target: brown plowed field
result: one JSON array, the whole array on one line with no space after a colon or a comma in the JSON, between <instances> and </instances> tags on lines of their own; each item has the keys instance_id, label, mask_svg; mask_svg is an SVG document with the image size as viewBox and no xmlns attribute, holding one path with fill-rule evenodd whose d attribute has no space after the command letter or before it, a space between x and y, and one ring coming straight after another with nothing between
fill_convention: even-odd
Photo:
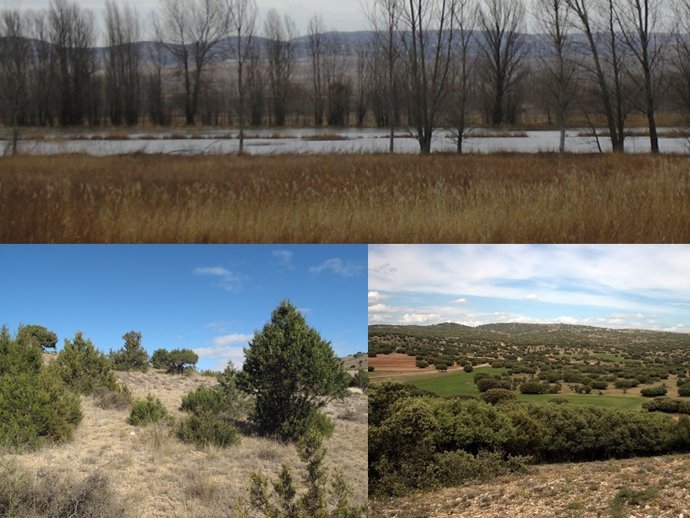
<instances>
[{"instance_id":1,"label":"brown plowed field","mask_svg":"<svg viewBox=\"0 0 690 518\"><path fill-rule=\"evenodd\" d=\"M368 365L375 367L375 373L430 373L436 370L433 365L423 369L416 367L416 361L415 357L404 354L396 353L386 355L380 354L372 358L368 358ZM457 370L461 367L455 365L447 370Z\"/></svg>"}]
</instances>

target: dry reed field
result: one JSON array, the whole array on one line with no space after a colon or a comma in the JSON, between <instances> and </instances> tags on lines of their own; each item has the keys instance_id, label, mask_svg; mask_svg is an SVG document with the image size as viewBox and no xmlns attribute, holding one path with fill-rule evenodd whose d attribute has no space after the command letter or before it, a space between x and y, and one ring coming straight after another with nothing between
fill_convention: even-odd
<instances>
[{"instance_id":1,"label":"dry reed field","mask_svg":"<svg viewBox=\"0 0 690 518\"><path fill-rule=\"evenodd\" d=\"M378 243L401 242L534 242L595 242L666 243L690 241L690 158L677 156L545 155L439 155L430 157L369 155L241 157L128 156L97 158L79 155L47 157L22 156L0 160L0 240L6 242L238 242L270 243L281 242Z\"/></svg>"},{"instance_id":2,"label":"dry reed field","mask_svg":"<svg viewBox=\"0 0 690 518\"><path fill-rule=\"evenodd\" d=\"M126 423L130 410L105 410L97 406L92 398L82 397L84 418L77 430L73 441L60 445L47 446L35 452L16 455L5 455L40 478L43 469L56 472L61 479L83 479L98 470L107 476L116 498L124 506L124 516L142 518L204 518L237 516L233 506L246 499L250 473L258 469L275 480L283 462L293 468L295 477L301 479L304 467L298 458L295 447L262 437L243 435L240 444L224 449L214 447L198 448L168 436L165 426L134 427ZM337 466L342 469L353 490L353 503L363 506L367 500L367 404L365 395L353 394L344 400L333 403L326 411L336 422L333 438L325 442L327 466L331 469ZM117 373L119 380L129 387L135 399L144 399L149 392L156 395L171 414L178 418L183 414L178 410L183 395L199 385L215 383L214 379L196 374L189 376L175 376L153 371L144 374L131 372Z\"/></svg>"}]
</instances>

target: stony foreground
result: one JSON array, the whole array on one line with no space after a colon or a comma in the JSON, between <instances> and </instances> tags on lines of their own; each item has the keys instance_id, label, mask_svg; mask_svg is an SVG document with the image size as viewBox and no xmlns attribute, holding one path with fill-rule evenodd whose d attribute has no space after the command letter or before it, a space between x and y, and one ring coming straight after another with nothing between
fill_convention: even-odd
<instances>
[{"instance_id":1,"label":"stony foreground","mask_svg":"<svg viewBox=\"0 0 690 518\"><path fill-rule=\"evenodd\" d=\"M385 518L437 518L458 517L469 518L514 517L564 518L571 517L661 517L690 518L690 455L675 455L663 457L571 464L538 466L531 468L528 474L502 478L490 483L447 489L390 500L370 502L369 516Z\"/></svg>"}]
</instances>

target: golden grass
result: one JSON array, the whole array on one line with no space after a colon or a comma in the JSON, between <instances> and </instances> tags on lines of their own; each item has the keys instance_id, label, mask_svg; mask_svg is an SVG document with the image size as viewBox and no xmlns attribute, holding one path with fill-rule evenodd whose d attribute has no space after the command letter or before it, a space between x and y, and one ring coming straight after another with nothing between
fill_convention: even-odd
<instances>
[{"instance_id":1,"label":"golden grass","mask_svg":"<svg viewBox=\"0 0 690 518\"><path fill-rule=\"evenodd\" d=\"M71 443L49 446L35 452L6 456L34 474L48 467L63 478L82 479L98 469L108 477L113 492L118 499L126 503L128 517L146 518L161 517L197 518L236 517L233 508L246 498L250 472L260 470L272 478L276 477L283 462L292 467L297 478L302 476L304 470L294 447L261 436L244 436L238 445L225 449L210 447L202 449L182 443L170 436L166 427L157 425L144 428L131 426L126 422L129 412L125 410L106 410L99 408L91 398L82 398L84 417ZM328 407L327 412L336 422L334 436L325 443L327 451L326 464L330 469L341 467L353 489L353 502L364 506L367 501L367 397L355 394ZM160 399L170 413L179 418L181 398L189 390L201 384L212 384L214 379L196 374L190 377L169 375L156 371L145 373L117 373L118 379L129 387L135 399L144 397L150 392Z\"/></svg>"},{"instance_id":2,"label":"golden grass","mask_svg":"<svg viewBox=\"0 0 690 518\"><path fill-rule=\"evenodd\" d=\"M416 242L547 242L690 242L690 158L677 156L549 155L439 155L430 157L370 155L240 157L236 156L196 157L147 156L143 155L97 158L80 155L45 157L17 157L0 160L0 242L251 242L255 243L300 242L363 243Z\"/></svg>"}]
</instances>

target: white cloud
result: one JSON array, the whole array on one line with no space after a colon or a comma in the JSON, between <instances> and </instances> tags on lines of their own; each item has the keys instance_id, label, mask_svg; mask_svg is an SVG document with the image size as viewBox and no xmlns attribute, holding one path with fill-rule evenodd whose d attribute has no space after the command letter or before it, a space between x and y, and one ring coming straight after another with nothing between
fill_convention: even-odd
<instances>
[{"instance_id":1,"label":"white cloud","mask_svg":"<svg viewBox=\"0 0 690 518\"><path fill-rule=\"evenodd\" d=\"M393 307L390 307L384 304L373 304L368 307L369 314L370 313L393 313L397 311L398 311L398 309Z\"/></svg>"},{"instance_id":2,"label":"white cloud","mask_svg":"<svg viewBox=\"0 0 690 518\"><path fill-rule=\"evenodd\" d=\"M195 275L216 277L218 280L219 286L228 291L235 292L240 290L244 278L222 267L218 266L213 267L199 267L194 269L193 272Z\"/></svg>"},{"instance_id":3,"label":"white cloud","mask_svg":"<svg viewBox=\"0 0 690 518\"><path fill-rule=\"evenodd\" d=\"M295 266L291 263L294 256L293 252L286 250L275 250L271 253L278 261L279 265L282 269L289 270L294 270Z\"/></svg>"},{"instance_id":4,"label":"white cloud","mask_svg":"<svg viewBox=\"0 0 690 518\"><path fill-rule=\"evenodd\" d=\"M529 294L524 297L525 301L526 300L534 301L539 299L539 297L535 294Z\"/></svg>"},{"instance_id":5,"label":"white cloud","mask_svg":"<svg viewBox=\"0 0 690 518\"><path fill-rule=\"evenodd\" d=\"M579 323L578 319L575 318L571 316L561 316L554 319L553 320L554 323L558 323L571 325L575 325Z\"/></svg>"},{"instance_id":6,"label":"white cloud","mask_svg":"<svg viewBox=\"0 0 690 518\"><path fill-rule=\"evenodd\" d=\"M454 304L463 305L468 303L468 300L465 298L461 298L459 299L458 299L451 301L451 304Z\"/></svg>"},{"instance_id":7,"label":"white cloud","mask_svg":"<svg viewBox=\"0 0 690 518\"><path fill-rule=\"evenodd\" d=\"M411 313L413 314L405 314L400 320L401 323L408 324L422 324L437 323L441 321L441 315L435 314Z\"/></svg>"},{"instance_id":8,"label":"white cloud","mask_svg":"<svg viewBox=\"0 0 690 518\"><path fill-rule=\"evenodd\" d=\"M359 262L345 261L339 258L331 258L318 265L310 267L310 272L317 274L321 273L325 271L329 271L335 274L345 277L354 277L360 274L363 269L363 265Z\"/></svg>"},{"instance_id":9,"label":"white cloud","mask_svg":"<svg viewBox=\"0 0 690 518\"><path fill-rule=\"evenodd\" d=\"M662 300L664 304L690 304L690 246L616 245L589 246L584 245L378 245L369 247L369 287L372 291L437 294L451 295L461 293L469 296L524 300L526 289L538 288L538 301L545 303L556 303L649 312Z\"/></svg>"},{"instance_id":10,"label":"white cloud","mask_svg":"<svg viewBox=\"0 0 690 518\"><path fill-rule=\"evenodd\" d=\"M212 346L207 347L195 348L194 351L198 354L200 358L211 362L213 370L223 370L227 365L230 360L236 368L241 368L244 362L244 346L246 346L248 341L252 339L254 335L240 334L229 334L215 337L212 342Z\"/></svg>"},{"instance_id":11,"label":"white cloud","mask_svg":"<svg viewBox=\"0 0 690 518\"><path fill-rule=\"evenodd\" d=\"M388 298L387 296L383 295L377 291L369 291L368 294L368 300L369 304L376 303L384 300Z\"/></svg>"},{"instance_id":12,"label":"white cloud","mask_svg":"<svg viewBox=\"0 0 690 518\"><path fill-rule=\"evenodd\" d=\"M218 267L203 267L195 268L193 272L197 275L207 275L224 277L227 276L232 275L232 273L226 269L222 267L216 266Z\"/></svg>"},{"instance_id":13,"label":"white cloud","mask_svg":"<svg viewBox=\"0 0 690 518\"><path fill-rule=\"evenodd\" d=\"M226 346L239 343L245 343L249 341L254 335L240 334L229 334L216 337L213 340L213 344L220 347Z\"/></svg>"}]
</instances>

